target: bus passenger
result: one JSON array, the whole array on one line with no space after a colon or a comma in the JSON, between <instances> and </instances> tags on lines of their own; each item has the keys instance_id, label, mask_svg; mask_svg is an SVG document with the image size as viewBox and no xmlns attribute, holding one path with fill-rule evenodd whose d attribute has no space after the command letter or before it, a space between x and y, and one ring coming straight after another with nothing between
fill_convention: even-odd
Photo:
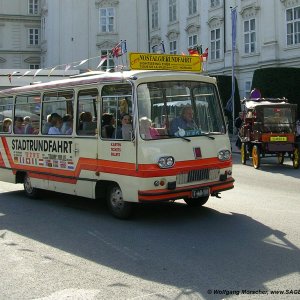
<instances>
[{"instance_id":1,"label":"bus passenger","mask_svg":"<svg viewBox=\"0 0 300 300\"><path fill-rule=\"evenodd\" d=\"M119 139L130 140L131 138L132 129L131 118L129 114L126 113L122 115L121 120L121 126L118 126L116 133L116 138Z\"/></svg>"},{"instance_id":2,"label":"bus passenger","mask_svg":"<svg viewBox=\"0 0 300 300\"><path fill-rule=\"evenodd\" d=\"M121 118L124 114L128 114L130 112L128 111L129 107L128 100L125 98L119 100L119 107L117 119Z\"/></svg>"},{"instance_id":3,"label":"bus passenger","mask_svg":"<svg viewBox=\"0 0 300 300\"><path fill-rule=\"evenodd\" d=\"M12 121L10 118L5 118L3 121L1 132L2 130L2 132L11 133L11 129Z\"/></svg>"},{"instance_id":4,"label":"bus passenger","mask_svg":"<svg viewBox=\"0 0 300 300\"><path fill-rule=\"evenodd\" d=\"M51 121L53 116L58 116L58 114L56 113L51 113L53 114L48 114L47 116L47 120L45 124L43 125L42 132L44 134L48 134L49 130L52 125Z\"/></svg>"},{"instance_id":5,"label":"bus passenger","mask_svg":"<svg viewBox=\"0 0 300 300\"><path fill-rule=\"evenodd\" d=\"M300 147L300 117L296 122L296 129L295 127L296 131L295 129L296 133L296 138L295 142L298 146L299 149Z\"/></svg>"},{"instance_id":6,"label":"bus passenger","mask_svg":"<svg viewBox=\"0 0 300 300\"><path fill-rule=\"evenodd\" d=\"M142 117L139 121L140 125L140 133L142 138L145 139L152 139L159 138L160 135L156 128L153 127L151 119L150 119L146 117Z\"/></svg>"},{"instance_id":7,"label":"bus passenger","mask_svg":"<svg viewBox=\"0 0 300 300\"><path fill-rule=\"evenodd\" d=\"M102 117L102 137L107 138L113 138L113 137L115 134L115 126L114 128L115 123L115 119L112 114L108 113L104 113Z\"/></svg>"},{"instance_id":8,"label":"bus passenger","mask_svg":"<svg viewBox=\"0 0 300 300\"><path fill-rule=\"evenodd\" d=\"M33 134L34 132L34 130L31 124L31 120L29 116L25 116L24 119L24 133L27 134Z\"/></svg>"},{"instance_id":9,"label":"bus passenger","mask_svg":"<svg viewBox=\"0 0 300 300\"><path fill-rule=\"evenodd\" d=\"M69 114L65 114L62 119L63 124L61 129L61 133L64 134L68 135L72 134L73 128L73 119L71 115Z\"/></svg>"},{"instance_id":10,"label":"bus passenger","mask_svg":"<svg viewBox=\"0 0 300 300\"><path fill-rule=\"evenodd\" d=\"M49 135L58 135L62 134L61 132L62 122L62 118L59 114L52 116L51 119L52 126L50 128L48 132Z\"/></svg>"},{"instance_id":11,"label":"bus passenger","mask_svg":"<svg viewBox=\"0 0 300 300\"><path fill-rule=\"evenodd\" d=\"M48 132L51 126L51 114L48 114L47 116L46 123L43 125L42 130L42 134L48 134Z\"/></svg>"},{"instance_id":12,"label":"bus passenger","mask_svg":"<svg viewBox=\"0 0 300 300\"><path fill-rule=\"evenodd\" d=\"M14 133L19 134L24 134L24 121L23 117L15 117Z\"/></svg>"}]
</instances>

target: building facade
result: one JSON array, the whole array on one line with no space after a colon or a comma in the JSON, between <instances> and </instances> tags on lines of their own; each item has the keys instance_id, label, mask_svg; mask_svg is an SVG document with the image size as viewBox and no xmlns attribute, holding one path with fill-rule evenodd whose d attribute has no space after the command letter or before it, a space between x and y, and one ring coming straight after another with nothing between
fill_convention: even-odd
<instances>
[{"instance_id":1,"label":"building facade","mask_svg":"<svg viewBox=\"0 0 300 300\"><path fill-rule=\"evenodd\" d=\"M0 68L52 68L63 69L68 65L73 68L83 61L88 60L78 67L82 71L89 69L95 70L99 63L99 57L108 54L115 45L122 40L126 40L128 52L146 52L161 51L163 45L166 53L187 54L187 49L195 46L202 47L203 52L208 47L208 59L205 65L205 73L215 75L231 75L233 64L241 97L249 95L254 70L258 68L273 67L300 67L300 0L83 0L0 0ZM232 22L231 13L233 7L237 10L236 26L236 43L234 54L232 50ZM112 58L101 67L106 68L113 67L115 63Z\"/></svg>"},{"instance_id":2,"label":"building facade","mask_svg":"<svg viewBox=\"0 0 300 300\"><path fill-rule=\"evenodd\" d=\"M40 39L41 22L39 0L28 0L24 1L18 0L0 0L0 69L11 69L15 68L18 69L22 68L27 69L38 69L40 65L41 54Z\"/></svg>"},{"instance_id":3,"label":"building facade","mask_svg":"<svg viewBox=\"0 0 300 300\"><path fill-rule=\"evenodd\" d=\"M115 46L122 40L126 40L128 51L143 52L147 51L147 6L144 0L83 0L43 0L41 3L41 11L42 33L41 47L42 51L41 56L43 66L51 66L62 65L67 63L78 62L89 59L84 65L79 67L83 69L96 69L99 63L99 57L107 55L111 50ZM114 66L114 61L111 59L103 64L103 68Z\"/></svg>"},{"instance_id":4,"label":"building facade","mask_svg":"<svg viewBox=\"0 0 300 300\"><path fill-rule=\"evenodd\" d=\"M208 74L221 75L231 75L233 62L232 57L232 29L231 8L236 8L237 13L236 24L236 44L234 54L234 65L235 75L238 81L240 94L243 97L249 95L254 70L258 68L273 67L300 67L300 0L211 0L207 1L195 0L148 0L149 10L149 37L151 48L163 39L166 52L176 54L187 53L188 48L202 45L203 50L208 48L209 54L205 69Z\"/></svg>"}]
</instances>

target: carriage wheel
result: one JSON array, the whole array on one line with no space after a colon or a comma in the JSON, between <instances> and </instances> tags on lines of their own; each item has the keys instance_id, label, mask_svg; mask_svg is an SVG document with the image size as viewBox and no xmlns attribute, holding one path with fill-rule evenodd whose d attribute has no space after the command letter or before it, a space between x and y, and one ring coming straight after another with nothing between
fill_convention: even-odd
<instances>
[{"instance_id":1,"label":"carriage wheel","mask_svg":"<svg viewBox=\"0 0 300 300\"><path fill-rule=\"evenodd\" d=\"M277 159L278 157L278 162L279 164L283 164L284 160L284 152L280 152L279 154L278 152Z\"/></svg>"},{"instance_id":2,"label":"carriage wheel","mask_svg":"<svg viewBox=\"0 0 300 300\"><path fill-rule=\"evenodd\" d=\"M244 143L241 144L241 150L240 148L241 154L241 163L245 165L246 163L247 157L246 148L246 144Z\"/></svg>"},{"instance_id":3,"label":"carriage wheel","mask_svg":"<svg viewBox=\"0 0 300 300\"><path fill-rule=\"evenodd\" d=\"M258 145L254 145L252 149L252 163L254 168L257 169L260 167L260 150Z\"/></svg>"},{"instance_id":4,"label":"carriage wheel","mask_svg":"<svg viewBox=\"0 0 300 300\"><path fill-rule=\"evenodd\" d=\"M293 167L294 169L298 169L299 167L299 150L296 146L293 153Z\"/></svg>"}]
</instances>

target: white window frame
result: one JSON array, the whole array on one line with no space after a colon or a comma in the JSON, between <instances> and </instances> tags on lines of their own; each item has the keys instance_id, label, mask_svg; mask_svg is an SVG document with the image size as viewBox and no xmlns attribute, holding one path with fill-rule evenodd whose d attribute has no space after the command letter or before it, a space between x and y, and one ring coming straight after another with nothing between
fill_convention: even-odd
<instances>
[{"instance_id":1,"label":"white window frame","mask_svg":"<svg viewBox=\"0 0 300 300\"><path fill-rule=\"evenodd\" d=\"M250 97L251 91L251 86L252 82L250 81L245 81L244 86L244 97L247 99L251 98Z\"/></svg>"},{"instance_id":2,"label":"white window frame","mask_svg":"<svg viewBox=\"0 0 300 300\"><path fill-rule=\"evenodd\" d=\"M38 28L29 28L28 31L28 44L31 46L38 46L40 43L40 29Z\"/></svg>"},{"instance_id":3,"label":"white window frame","mask_svg":"<svg viewBox=\"0 0 300 300\"><path fill-rule=\"evenodd\" d=\"M33 15L35 15L39 14L39 0L28 0L28 14Z\"/></svg>"},{"instance_id":4,"label":"white window frame","mask_svg":"<svg viewBox=\"0 0 300 300\"><path fill-rule=\"evenodd\" d=\"M247 54L255 53L256 51L256 19L254 18L247 20L244 21L244 53Z\"/></svg>"},{"instance_id":5,"label":"white window frame","mask_svg":"<svg viewBox=\"0 0 300 300\"><path fill-rule=\"evenodd\" d=\"M287 46L296 45L300 44L300 6L298 6L286 10L286 40Z\"/></svg>"},{"instance_id":6,"label":"white window frame","mask_svg":"<svg viewBox=\"0 0 300 300\"><path fill-rule=\"evenodd\" d=\"M40 64L29 64L29 69L32 70L36 70L40 69Z\"/></svg>"},{"instance_id":7,"label":"white window frame","mask_svg":"<svg viewBox=\"0 0 300 300\"><path fill-rule=\"evenodd\" d=\"M177 0L169 0L169 22L175 22L177 19Z\"/></svg>"},{"instance_id":8,"label":"white window frame","mask_svg":"<svg viewBox=\"0 0 300 300\"><path fill-rule=\"evenodd\" d=\"M191 34L193 35L189 35L188 38L188 48L192 48L196 46L198 46L198 35L196 34Z\"/></svg>"},{"instance_id":9,"label":"white window frame","mask_svg":"<svg viewBox=\"0 0 300 300\"><path fill-rule=\"evenodd\" d=\"M189 11L189 15L192 15L197 13L197 0L189 0L189 7L188 5Z\"/></svg>"},{"instance_id":10,"label":"white window frame","mask_svg":"<svg viewBox=\"0 0 300 300\"><path fill-rule=\"evenodd\" d=\"M216 60L221 58L221 28L217 28L210 31L210 54L211 60Z\"/></svg>"},{"instance_id":11,"label":"white window frame","mask_svg":"<svg viewBox=\"0 0 300 300\"><path fill-rule=\"evenodd\" d=\"M158 7L158 0L153 0L151 3L151 28L154 29L158 29L159 24L158 23L158 18L159 20L158 16L159 12Z\"/></svg>"},{"instance_id":12,"label":"white window frame","mask_svg":"<svg viewBox=\"0 0 300 300\"><path fill-rule=\"evenodd\" d=\"M100 8L99 11L99 22L100 32L108 33L115 32L115 8L113 7L108 7L106 8Z\"/></svg>"},{"instance_id":13,"label":"white window frame","mask_svg":"<svg viewBox=\"0 0 300 300\"><path fill-rule=\"evenodd\" d=\"M169 42L170 54L177 54L177 40L172 40Z\"/></svg>"},{"instance_id":14,"label":"white window frame","mask_svg":"<svg viewBox=\"0 0 300 300\"><path fill-rule=\"evenodd\" d=\"M115 66L114 60L110 54L111 54L111 49L102 49L101 52L101 57L106 56L109 58L102 64L101 69L101 70L105 70L114 68Z\"/></svg>"}]
</instances>

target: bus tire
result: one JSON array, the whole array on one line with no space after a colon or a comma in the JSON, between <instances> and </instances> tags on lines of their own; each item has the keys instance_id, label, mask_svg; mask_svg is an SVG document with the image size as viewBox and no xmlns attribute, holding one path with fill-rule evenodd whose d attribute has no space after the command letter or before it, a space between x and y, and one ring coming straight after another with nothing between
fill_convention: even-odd
<instances>
[{"instance_id":1,"label":"bus tire","mask_svg":"<svg viewBox=\"0 0 300 300\"><path fill-rule=\"evenodd\" d=\"M25 193L27 197L32 198L37 198L39 190L38 189L33 187L31 181L31 180L28 174L26 174L24 178L24 183L23 181L24 189Z\"/></svg>"},{"instance_id":2,"label":"bus tire","mask_svg":"<svg viewBox=\"0 0 300 300\"><path fill-rule=\"evenodd\" d=\"M208 201L209 197L210 196L203 196L205 197L193 198L185 198L184 200L189 207L198 207L202 206Z\"/></svg>"},{"instance_id":3,"label":"bus tire","mask_svg":"<svg viewBox=\"0 0 300 300\"><path fill-rule=\"evenodd\" d=\"M107 202L109 210L114 217L121 219L127 219L131 217L133 213L133 203L124 201L121 188L116 184L111 184L108 190L107 201Z\"/></svg>"}]
</instances>

